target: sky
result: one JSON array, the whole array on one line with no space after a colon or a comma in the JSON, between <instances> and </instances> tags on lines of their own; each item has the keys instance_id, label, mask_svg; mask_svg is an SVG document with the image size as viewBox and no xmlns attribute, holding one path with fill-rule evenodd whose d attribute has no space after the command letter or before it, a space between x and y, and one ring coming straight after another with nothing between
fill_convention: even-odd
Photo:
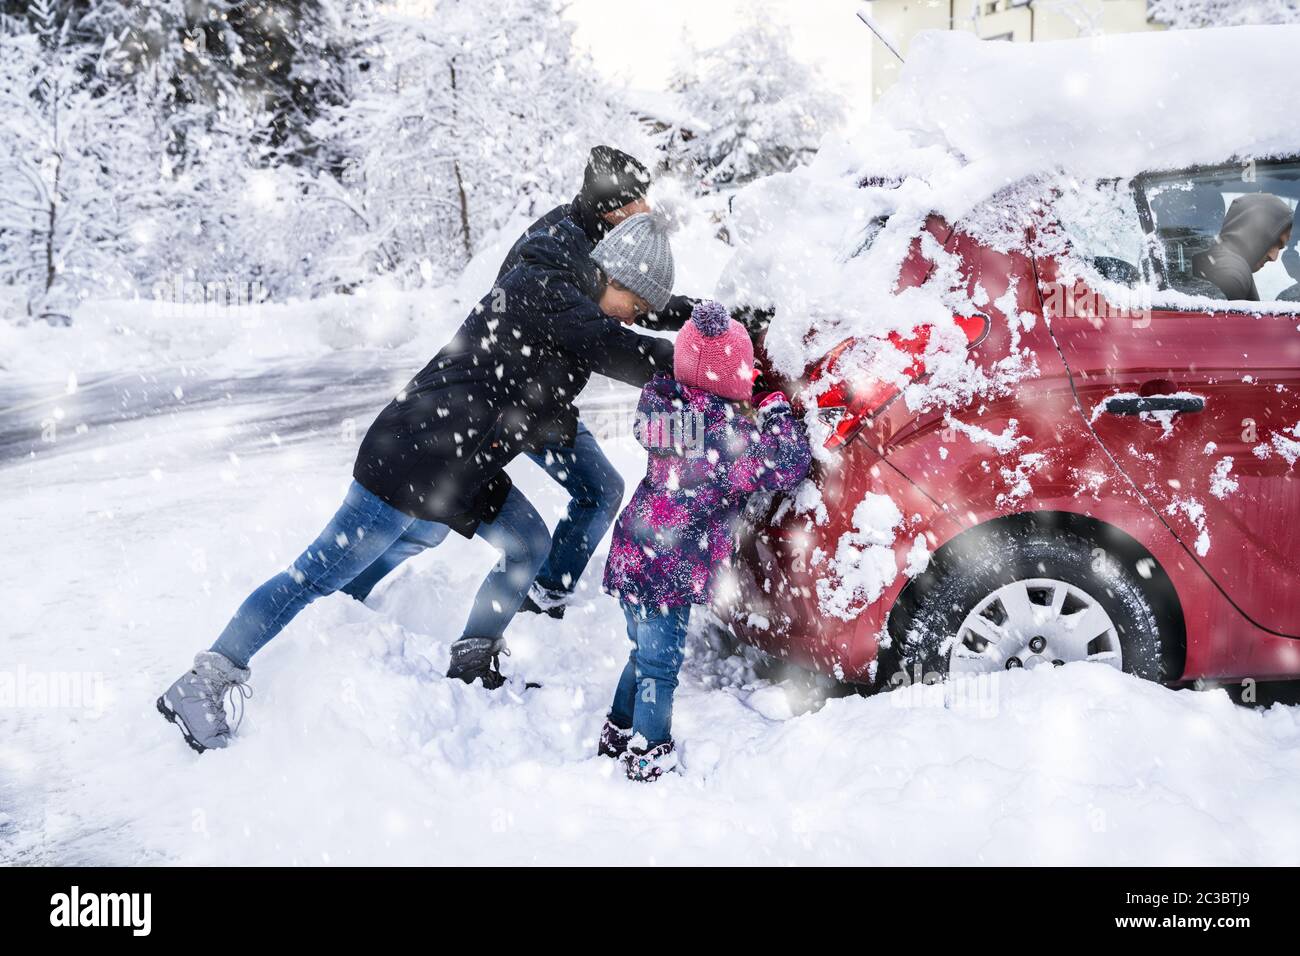
<instances>
[{"instance_id":1,"label":"sky","mask_svg":"<svg viewBox=\"0 0 1300 956\"><path fill-rule=\"evenodd\" d=\"M567 15L576 23L575 41L590 51L597 68L612 80L623 81L635 89L664 90L676 59L688 42L701 48L723 43L743 25L746 14L756 10L780 23L789 33L793 56L817 66L828 83L844 95L851 118L865 116L870 110L871 49L877 41L855 15L857 10L868 6L858 0L770 0L764 3L747 0L609 0L571 0Z\"/></svg>"}]
</instances>

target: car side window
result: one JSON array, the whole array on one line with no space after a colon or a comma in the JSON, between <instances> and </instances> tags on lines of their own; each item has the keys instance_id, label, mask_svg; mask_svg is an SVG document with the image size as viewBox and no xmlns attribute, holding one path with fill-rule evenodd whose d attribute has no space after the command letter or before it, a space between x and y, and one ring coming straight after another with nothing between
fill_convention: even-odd
<instances>
[{"instance_id":1,"label":"car side window","mask_svg":"<svg viewBox=\"0 0 1300 956\"><path fill-rule=\"evenodd\" d=\"M1139 200L1152 228L1155 252L1160 261L1163 288L1210 301L1275 301L1300 303L1300 254L1293 224L1300 197L1300 162L1246 164L1145 177L1139 181Z\"/></svg>"},{"instance_id":2,"label":"car side window","mask_svg":"<svg viewBox=\"0 0 1300 956\"><path fill-rule=\"evenodd\" d=\"M1068 256L1078 266L1104 280L1134 289L1144 283L1144 232L1130 181L1110 179L1071 184L1060 191L1053 204L1056 219L1068 243Z\"/></svg>"}]
</instances>

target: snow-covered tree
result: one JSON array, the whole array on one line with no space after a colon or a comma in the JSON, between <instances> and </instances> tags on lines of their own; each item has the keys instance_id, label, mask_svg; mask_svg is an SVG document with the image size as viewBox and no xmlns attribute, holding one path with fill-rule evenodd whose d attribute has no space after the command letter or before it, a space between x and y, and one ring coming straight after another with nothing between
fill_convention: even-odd
<instances>
[{"instance_id":1,"label":"snow-covered tree","mask_svg":"<svg viewBox=\"0 0 1300 956\"><path fill-rule=\"evenodd\" d=\"M7 183L0 195L0 283L19 289L30 314L68 315L79 298L141 294L175 281L258 284L276 298L350 288L380 273L415 282L453 277L498 229L514 226L575 191L590 145L606 141L644 155L646 143L628 112L608 96L577 49L559 0L503 0L488 18L472 0L444 0L422 17L411 4L363 0L228 3L166 0L141 5L120 0L0 0L5 36L0 46L0 161Z\"/></svg>"},{"instance_id":2,"label":"snow-covered tree","mask_svg":"<svg viewBox=\"0 0 1300 956\"><path fill-rule=\"evenodd\" d=\"M150 0L149 4L121 0L53 0L74 39L97 51L111 52L119 75L149 82L161 93L160 106L175 111L190 105L213 107L222 97L243 96L251 111L264 117L267 125L255 132L293 158L301 151L313 152L306 130L324 106L337 101L341 79L338 50L349 42L345 24L350 9L373 0L248 0L234 3L221 0ZM0 0L12 7L30 10L34 3Z\"/></svg>"},{"instance_id":3,"label":"snow-covered tree","mask_svg":"<svg viewBox=\"0 0 1300 956\"><path fill-rule=\"evenodd\" d=\"M1148 0L1148 16L1153 20L1177 28L1194 28L1256 24L1270 25L1300 22L1300 0Z\"/></svg>"},{"instance_id":4,"label":"snow-covered tree","mask_svg":"<svg viewBox=\"0 0 1300 956\"><path fill-rule=\"evenodd\" d=\"M679 144L679 154L670 158L670 164L702 181L707 188L736 186L765 175L788 170L812 157L824 133L842 120L842 104L836 96L826 91L815 70L792 57L786 34L761 16L754 16L735 36L712 48L693 52L679 64L672 83L690 113L709 125L692 139Z\"/></svg>"},{"instance_id":5,"label":"snow-covered tree","mask_svg":"<svg viewBox=\"0 0 1300 956\"><path fill-rule=\"evenodd\" d=\"M29 314L62 317L77 299L90 294L111 295L130 290L131 282L120 267L137 243L137 226L147 215L153 193L140 182L140 174L159 153L142 105L104 82L100 59L72 39L70 21L60 18L54 0L34 0L30 5L30 29L6 19L0 45L0 163L7 187L0 191L0 281L26 289Z\"/></svg>"},{"instance_id":6,"label":"snow-covered tree","mask_svg":"<svg viewBox=\"0 0 1300 956\"><path fill-rule=\"evenodd\" d=\"M304 174L258 135L269 124L266 112L256 112L246 98L234 93L202 111L202 124L190 123L186 134L189 149L169 160L155 187L163 213L151 224L149 249L141 249L141 260L151 265L151 273L138 277L145 288L179 278L187 282L256 284L276 299L322 291L314 273L315 257L339 218L333 210L318 208L308 202L301 181ZM186 122L187 113L179 113L177 121Z\"/></svg>"},{"instance_id":7,"label":"snow-covered tree","mask_svg":"<svg viewBox=\"0 0 1300 956\"><path fill-rule=\"evenodd\" d=\"M307 203L298 172L331 162L310 135L309 113L292 113L283 90L257 88L248 78L260 75L249 65L248 40L230 27L227 5L171 0L142 5L106 0L33 0L6 4L0 46L0 162L7 188L0 192L0 282L20 290L27 313L65 319L79 298L140 294L178 278L203 282L256 282L278 295L313 291L314 254L338 228L341 217ZM316 95L327 87L326 107L340 96L338 44L346 28L338 11L363 5L363 0L307 0L289 6L298 11L314 5L330 14L322 25L287 27L273 16L269 26L291 35L293 84ZM252 7L241 3L248 35ZM212 35L225 36L214 53Z\"/></svg>"},{"instance_id":8,"label":"snow-covered tree","mask_svg":"<svg viewBox=\"0 0 1300 956\"><path fill-rule=\"evenodd\" d=\"M338 175L315 174L305 186L319 202L348 211L359 232L341 231L328 255L344 283L378 271L442 279L460 270L488 236L515 217L540 215L546 205L575 191L590 146L603 141L626 141L634 128L631 118L603 93L589 65L572 44L572 29L555 0L502 0L486 18L481 5L467 0L440 3L436 20L402 15L381 7L354 21L354 35L367 38L355 54L347 105L330 111L317 124L341 158Z\"/></svg>"}]
</instances>

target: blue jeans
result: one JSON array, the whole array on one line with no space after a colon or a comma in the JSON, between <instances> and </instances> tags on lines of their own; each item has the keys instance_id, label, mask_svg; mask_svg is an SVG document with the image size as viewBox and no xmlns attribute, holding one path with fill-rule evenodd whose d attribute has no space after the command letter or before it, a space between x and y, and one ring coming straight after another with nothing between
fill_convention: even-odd
<instances>
[{"instance_id":1,"label":"blue jeans","mask_svg":"<svg viewBox=\"0 0 1300 956\"><path fill-rule=\"evenodd\" d=\"M672 703L683 658L691 606L647 610L623 602L622 606L633 648L617 686L609 716L610 721L624 730L629 728L646 739L647 749L671 740Z\"/></svg>"},{"instance_id":2,"label":"blue jeans","mask_svg":"<svg viewBox=\"0 0 1300 956\"><path fill-rule=\"evenodd\" d=\"M572 592L596 548L612 524L622 503L624 484L622 477L604 455L595 438L583 423L579 422L574 447L550 446L542 453L530 453L528 457L540 466L569 493L570 499L565 514L556 526L548 555L537 576L537 584L551 591Z\"/></svg>"},{"instance_id":3,"label":"blue jeans","mask_svg":"<svg viewBox=\"0 0 1300 956\"><path fill-rule=\"evenodd\" d=\"M393 544L350 582L338 590L363 603L377 584L403 562L427 549L438 547L452 530L446 525L426 520L414 520Z\"/></svg>"},{"instance_id":4,"label":"blue jeans","mask_svg":"<svg viewBox=\"0 0 1300 956\"><path fill-rule=\"evenodd\" d=\"M623 479L606 457L590 431L580 421L574 447L548 446L545 452L527 455L570 493L570 499L565 514L557 524L544 561L536 576L536 583L550 591L572 593L594 551L613 522L621 505L624 488ZM403 562L428 547L437 547L449 529L439 524L418 522L349 584L340 589L363 603L377 584Z\"/></svg>"},{"instance_id":5,"label":"blue jeans","mask_svg":"<svg viewBox=\"0 0 1300 956\"><path fill-rule=\"evenodd\" d=\"M341 507L313 543L287 569L261 585L243 603L211 649L244 668L254 654L284 628L302 608L318 598L343 589L396 548L408 547L419 541L417 550L442 542L449 530L445 525L413 518L395 509L354 481ZM475 535L491 543L503 557L479 588L462 636L499 638L520 606L551 544L547 527L525 496L513 488L494 522L480 524Z\"/></svg>"}]
</instances>

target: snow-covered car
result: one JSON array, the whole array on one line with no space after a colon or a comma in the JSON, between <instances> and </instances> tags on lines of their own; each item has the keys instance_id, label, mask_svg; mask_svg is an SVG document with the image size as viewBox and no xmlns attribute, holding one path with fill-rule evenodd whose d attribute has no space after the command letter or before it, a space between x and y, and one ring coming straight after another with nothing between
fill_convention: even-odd
<instances>
[{"instance_id":1,"label":"snow-covered car","mask_svg":"<svg viewBox=\"0 0 1300 956\"><path fill-rule=\"evenodd\" d=\"M807 484L794 497L754 503L737 549L734 576L714 607L734 634L774 655L852 682L878 685L1088 660L1162 682L1300 678L1300 480L1293 469L1300 455L1300 259L1290 232L1268 238L1268 253L1254 275L1260 301L1229 301L1204 265L1235 199L1269 193L1294 210L1300 202L1300 152L1263 151L1244 134L1215 157L1179 149L1156 118L1151 142L1170 146L1171 165L1142 150L1090 168L1108 175L1084 177L1022 165L1004 188L962 208L959 216L905 214L943 206L939 181L959 181L974 148L947 172L932 164L919 187L909 175L860 179L858 187L878 197L852 209L855 223L835 279L818 272L812 282L850 284L856 261L893 231L892 291L861 307L884 317L825 329L827 313L849 301L843 289L809 295L797 276L751 297L777 313L766 341L765 384L794 394L821 449ZM1070 120L1069 145L1090 156L1106 144L1088 144L1088 115ZM773 266L758 240L758 267L740 267L736 288ZM1241 42L1234 31L1211 31L1198 53ZM812 209L815 175L784 193ZM977 73L988 58L1026 54L962 50ZM854 201L841 193L817 213L832 216ZM784 297L795 302L800 319L783 327ZM1187 52L1181 40L1145 48ZM943 39L928 54L937 60L954 41ZM1043 124L1031 104L1022 120ZM770 188L763 215L773 217ZM896 317L903 301L913 318Z\"/></svg>"}]
</instances>

